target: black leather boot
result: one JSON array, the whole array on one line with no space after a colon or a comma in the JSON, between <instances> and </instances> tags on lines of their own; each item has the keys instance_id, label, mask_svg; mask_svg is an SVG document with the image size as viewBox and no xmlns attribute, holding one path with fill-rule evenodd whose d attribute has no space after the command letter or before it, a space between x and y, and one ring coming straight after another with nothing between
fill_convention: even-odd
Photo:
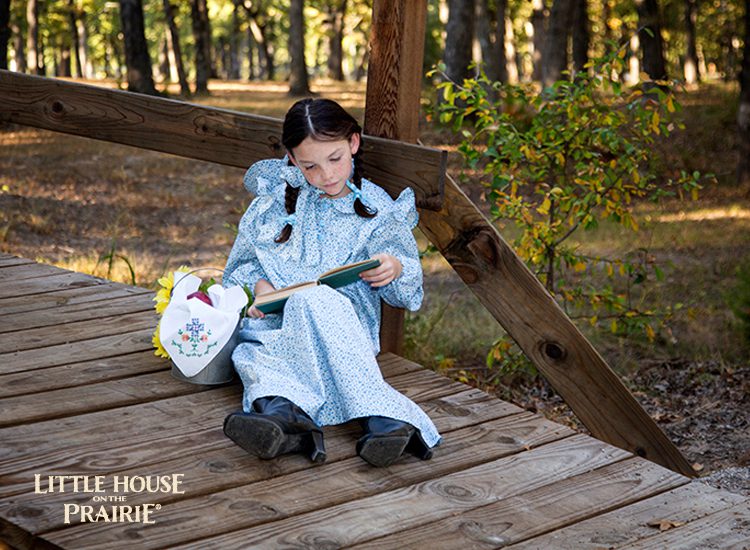
<instances>
[{"instance_id":1,"label":"black leather boot","mask_svg":"<svg viewBox=\"0 0 750 550\"><path fill-rule=\"evenodd\" d=\"M370 464L377 467L385 467L390 465L394 462L406 451L423 460L427 460L432 457L432 451L423 440L419 431L413 426L405 422L387 417L373 416L361 420L365 433L358 441L356 445L357 454Z\"/></svg>"},{"instance_id":2,"label":"black leather boot","mask_svg":"<svg viewBox=\"0 0 750 550\"><path fill-rule=\"evenodd\" d=\"M284 397L271 396L256 399L253 403L253 412L248 413L240 412L230 414L225 419L223 429L225 434L243 449L263 459L270 459L282 454L291 453L307 454L314 463L323 463L326 458L322 431L302 409Z\"/></svg>"}]
</instances>

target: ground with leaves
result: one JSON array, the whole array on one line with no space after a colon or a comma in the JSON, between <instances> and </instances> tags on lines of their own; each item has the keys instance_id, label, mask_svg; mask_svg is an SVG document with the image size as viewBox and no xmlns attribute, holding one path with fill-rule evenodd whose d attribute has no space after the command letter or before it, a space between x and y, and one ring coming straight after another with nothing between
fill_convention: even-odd
<instances>
[{"instance_id":1,"label":"ground with leaves","mask_svg":"<svg viewBox=\"0 0 750 550\"><path fill-rule=\"evenodd\" d=\"M732 108L735 90L711 86L683 97L688 133L672 137L674 162L717 175L719 185L702 191L699 203L673 202L640 208L641 229L637 235L623 235L617 227L605 225L584 235L576 245L598 253L645 251L663 266L664 279L653 283L645 299L657 304L683 304L668 327L653 343L642 337L626 338L593 332L582 323L588 337L702 475L727 469L749 472L750 368L747 358L750 344L743 342L739 326L728 305L732 299L736 269L750 254L750 192L732 185L734 126ZM135 269L136 283L151 288L160 274L179 265L222 266L234 237L234 230L249 199L241 185L242 170L25 128L0 127L0 250L79 271L131 282L129 265ZM407 316L407 357L567 424L578 425L575 418L544 381L485 367L486 352L503 331L440 256L428 251L426 241L420 237L427 294L420 314ZM280 116L289 102L281 85L223 85L215 84L213 96L200 101L223 107ZM364 85L320 83L318 87L330 97L340 99L360 117ZM422 141L452 150L456 142L447 131L424 124ZM468 180L465 191L486 212L481 185ZM723 486L750 492L750 484L735 477ZM458 174L458 155L451 155L451 171ZM116 258L112 265L101 259L110 253ZM499 228L508 236L512 227Z\"/></svg>"}]
</instances>

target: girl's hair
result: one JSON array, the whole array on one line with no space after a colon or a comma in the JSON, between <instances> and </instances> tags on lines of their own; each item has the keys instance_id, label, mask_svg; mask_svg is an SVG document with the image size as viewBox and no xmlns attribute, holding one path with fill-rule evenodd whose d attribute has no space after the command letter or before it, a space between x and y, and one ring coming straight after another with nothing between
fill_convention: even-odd
<instances>
[{"instance_id":1,"label":"girl's hair","mask_svg":"<svg viewBox=\"0 0 750 550\"><path fill-rule=\"evenodd\" d=\"M354 134L362 134L362 128L352 116L336 102L328 99L318 99L306 98L295 103L287 112L283 125L282 142L289 153L305 139L309 137L321 141L349 140ZM287 184L285 194L285 208L289 215L295 213L297 200L300 189ZM354 166L351 182L361 190L362 174L361 144L359 148L353 156ZM375 216L377 212L364 205L358 197L354 203L355 212L362 217L371 218ZM293 225L287 224L276 239L279 244L287 241L291 235Z\"/></svg>"}]
</instances>

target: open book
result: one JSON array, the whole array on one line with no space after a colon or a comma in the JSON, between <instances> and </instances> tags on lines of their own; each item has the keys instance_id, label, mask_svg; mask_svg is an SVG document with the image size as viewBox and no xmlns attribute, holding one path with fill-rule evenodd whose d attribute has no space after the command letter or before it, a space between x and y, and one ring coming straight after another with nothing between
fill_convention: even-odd
<instances>
[{"instance_id":1,"label":"open book","mask_svg":"<svg viewBox=\"0 0 750 550\"><path fill-rule=\"evenodd\" d=\"M259 310L267 314L282 310L289 297L296 292L322 284L335 288L342 287L360 280L359 273L378 267L381 261L375 259L369 259L363 261L345 265L323 273L317 280L295 284L255 298L253 305Z\"/></svg>"}]
</instances>

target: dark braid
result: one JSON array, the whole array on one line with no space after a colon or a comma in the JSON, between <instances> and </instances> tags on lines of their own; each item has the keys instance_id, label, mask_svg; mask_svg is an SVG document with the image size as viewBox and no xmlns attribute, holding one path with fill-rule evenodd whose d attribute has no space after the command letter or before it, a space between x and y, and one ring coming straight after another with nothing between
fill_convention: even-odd
<instances>
[{"instance_id":1,"label":"dark braid","mask_svg":"<svg viewBox=\"0 0 750 550\"><path fill-rule=\"evenodd\" d=\"M362 148L361 145L357 152L353 156L354 166L352 178L352 182L357 188L361 190L362 176L362 164L361 154ZM377 214L377 210L374 210L362 203L361 199L356 199L354 203L354 211L360 216L366 218L374 218Z\"/></svg>"},{"instance_id":2,"label":"dark braid","mask_svg":"<svg viewBox=\"0 0 750 550\"><path fill-rule=\"evenodd\" d=\"M287 183L285 193L285 207L288 215L294 214L296 211L296 205L300 190L300 188L293 187ZM286 224L279 236L274 241L278 243L286 243L290 237L293 228L292 224Z\"/></svg>"}]
</instances>

